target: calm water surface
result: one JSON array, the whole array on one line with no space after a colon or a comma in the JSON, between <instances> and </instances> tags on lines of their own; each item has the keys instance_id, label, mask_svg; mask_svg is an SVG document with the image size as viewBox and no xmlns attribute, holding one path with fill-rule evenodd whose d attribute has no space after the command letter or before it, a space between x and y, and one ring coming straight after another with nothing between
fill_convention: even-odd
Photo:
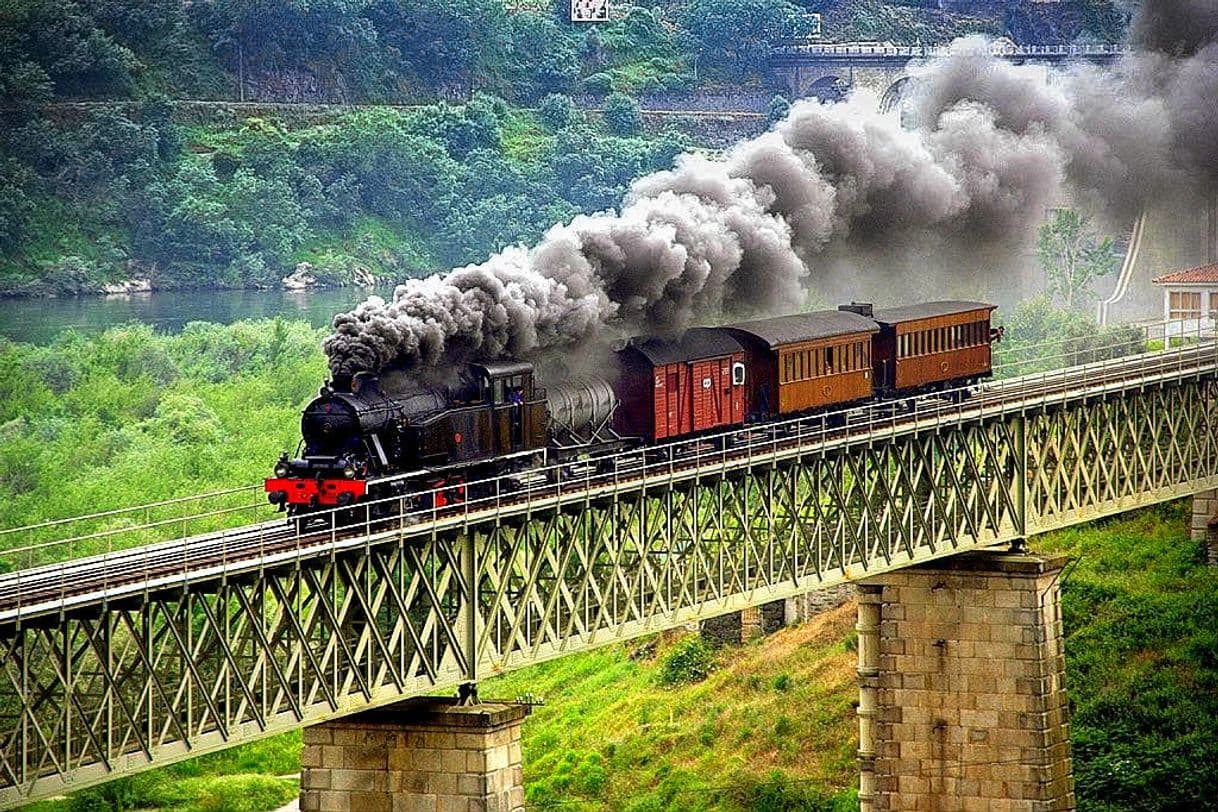
<instances>
[{"instance_id":1,"label":"calm water surface","mask_svg":"<svg viewBox=\"0 0 1218 812\"><path fill-rule=\"evenodd\" d=\"M0 336L16 341L47 344L61 331L71 328L83 333L94 334L119 324L138 322L154 325L158 331L175 332L191 321L226 323L247 319L282 317L307 321L317 327L328 326L334 314L350 308L367 297L370 293L356 288L305 292L278 291L177 291L115 296L93 296L47 299L0 299ZM388 298L391 289L376 292Z\"/></svg>"}]
</instances>

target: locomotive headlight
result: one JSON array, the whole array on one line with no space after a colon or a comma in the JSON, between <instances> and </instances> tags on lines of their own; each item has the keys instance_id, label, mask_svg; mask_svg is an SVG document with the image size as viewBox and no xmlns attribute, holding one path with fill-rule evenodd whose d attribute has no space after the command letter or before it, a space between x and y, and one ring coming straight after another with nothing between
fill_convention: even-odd
<instances>
[{"instance_id":1,"label":"locomotive headlight","mask_svg":"<svg viewBox=\"0 0 1218 812\"><path fill-rule=\"evenodd\" d=\"M289 465L284 461L279 461L274 468L274 473L277 478L284 478L288 476L290 472Z\"/></svg>"},{"instance_id":2,"label":"locomotive headlight","mask_svg":"<svg viewBox=\"0 0 1218 812\"><path fill-rule=\"evenodd\" d=\"M346 478L351 479L355 478L356 474L356 469L352 464L348 462L343 469L343 474Z\"/></svg>"}]
</instances>

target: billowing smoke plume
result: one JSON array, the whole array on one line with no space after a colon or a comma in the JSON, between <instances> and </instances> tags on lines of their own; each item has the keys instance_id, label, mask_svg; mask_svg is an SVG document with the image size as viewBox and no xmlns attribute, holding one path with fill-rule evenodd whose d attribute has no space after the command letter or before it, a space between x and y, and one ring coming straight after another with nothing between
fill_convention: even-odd
<instances>
[{"instance_id":1,"label":"billowing smoke plume","mask_svg":"<svg viewBox=\"0 0 1218 812\"><path fill-rule=\"evenodd\" d=\"M447 367L471 359L526 358L578 348L635 332L671 334L718 318L797 310L810 287L938 269L956 276L1009 271L1024 254L1047 206L1057 201L1063 183L1119 222L1161 198L1205 191L1218 177L1218 16L1212 0L1157 0L1144 4L1131 33L1140 50L1112 71L1081 67L1047 85L1036 71L992 59L980 41L961 41L951 56L917 69L911 129L875 112L874 99L858 98L837 105L800 101L772 131L738 145L720 159L683 155L672 169L636 180L620 211L580 217L551 229L533 248L513 247L482 263L399 286L389 304L376 297L337 317L325 348L335 375L385 368Z\"/></svg>"}]
</instances>

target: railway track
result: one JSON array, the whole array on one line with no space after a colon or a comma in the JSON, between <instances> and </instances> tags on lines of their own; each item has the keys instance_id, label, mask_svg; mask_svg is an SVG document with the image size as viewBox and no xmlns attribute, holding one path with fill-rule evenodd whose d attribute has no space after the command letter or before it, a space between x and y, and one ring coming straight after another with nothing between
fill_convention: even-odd
<instances>
[{"instance_id":1,"label":"railway track","mask_svg":"<svg viewBox=\"0 0 1218 812\"><path fill-rule=\"evenodd\" d=\"M170 589L192 580L249 570L296 557L309 557L364 543L384 543L388 538L424 532L428 526L476 521L498 513L520 512L536 503L630 489L695 473L699 469L746 464L759 453L811 451L828 444L853 441L874 433L954 423L998 408L1020 408L1038 400L1049 406L1055 396L1092 395L1137 379L1152 384L1179 375L1218 371L1218 344L1208 341L1178 351L1143 355L1067 369L1050 374L982 384L968 401L954 402L939 396L925 396L896 404L870 404L845 411L842 425L827 429L822 416L740 429L695 441L662 446L672 452L664 462L648 461L640 449L597 460L613 460L613 469L537 483L530 487L440 508L401 512L344 526L334 524L314 530L301 530L293 520L276 520L13 572L0 576L0 623L10 623L91 601L115 599L145 590Z\"/></svg>"}]
</instances>

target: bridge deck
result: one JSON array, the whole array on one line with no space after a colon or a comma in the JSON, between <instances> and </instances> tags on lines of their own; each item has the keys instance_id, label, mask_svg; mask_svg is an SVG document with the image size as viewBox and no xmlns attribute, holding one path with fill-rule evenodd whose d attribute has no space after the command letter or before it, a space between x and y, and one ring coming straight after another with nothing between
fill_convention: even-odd
<instances>
[{"instance_id":1,"label":"bridge deck","mask_svg":"<svg viewBox=\"0 0 1218 812\"><path fill-rule=\"evenodd\" d=\"M334 526L314 532L300 532L292 521L272 521L228 531L222 531L0 575L0 623L18 621L93 601L106 600L158 588L177 587L197 579L243 572L288 558L316 556L387 536L407 538L533 511L542 508L703 475L709 466L719 472L833 448L867 438L984 419L988 415L1060 402L1063 398L1096 396L1113 386L1156 383L1218 363L1215 345L1208 343L1176 353L1156 353L984 385L963 405L936 397L920 398L914 411L889 415L873 404L845 411L846 427L828 430L809 420L791 422L797 431L774 434L753 428L721 434L739 443L670 462L642 464L633 453L617 455L623 462L610 473L586 476L563 484L541 484L490 499L476 500L439 510L407 511L398 516L349 527Z\"/></svg>"},{"instance_id":2,"label":"bridge deck","mask_svg":"<svg viewBox=\"0 0 1218 812\"><path fill-rule=\"evenodd\" d=\"M0 806L8 806L263 736L706 617L1218 486L1218 344L1209 343L987 385L968 402L918 399L907 412L876 405L849 411L841 428L806 420L734 432L664 462L624 454L611 469L440 510L412 513L358 527L298 533L286 523L267 523L4 575L0 580Z\"/></svg>"}]
</instances>

